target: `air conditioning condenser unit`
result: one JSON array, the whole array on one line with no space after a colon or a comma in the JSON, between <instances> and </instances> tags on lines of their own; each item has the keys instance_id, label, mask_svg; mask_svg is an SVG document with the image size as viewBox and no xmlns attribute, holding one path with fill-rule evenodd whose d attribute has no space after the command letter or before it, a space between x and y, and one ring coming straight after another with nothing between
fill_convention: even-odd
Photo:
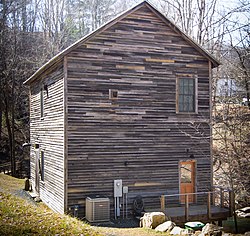
<instances>
[{"instance_id":1,"label":"air conditioning condenser unit","mask_svg":"<svg viewBox=\"0 0 250 236\"><path fill-rule=\"evenodd\" d=\"M86 200L86 219L90 222L100 222L109 221L110 219L110 202L109 198L95 198L87 197Z\"/></svg>"}]
</instances>

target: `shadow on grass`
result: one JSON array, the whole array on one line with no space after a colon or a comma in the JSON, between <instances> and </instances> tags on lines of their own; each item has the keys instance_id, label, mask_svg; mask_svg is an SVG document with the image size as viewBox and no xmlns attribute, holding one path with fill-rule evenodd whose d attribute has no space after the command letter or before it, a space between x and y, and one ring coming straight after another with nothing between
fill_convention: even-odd
<instances>
[{"instance_id":1,"label":"shadow on grass","mask_svg":"<svg viewBox=\"0 0 250 236\"><path fill-rule=\"evenodd\" d=\"M242 234L243 233L250 231L250 218L237 218L238 232ZM228 233L235 233L235 223L233 217L230 218L229 217L227 221L223 221L223 230Z\"/></svg>"},{"instance_id":2,"label":"shadow on grass","mask_svg":"<svg viewBox=\"0 0 250 236\"><path fill-rule=\"evenodd\" d=\"M138 228L139 226L139 220L137 219L121 219L117 220L113 220L109 222L97 223L91 223L91 225L101 227L118 228Z\"/></svg>"}]
</instances>

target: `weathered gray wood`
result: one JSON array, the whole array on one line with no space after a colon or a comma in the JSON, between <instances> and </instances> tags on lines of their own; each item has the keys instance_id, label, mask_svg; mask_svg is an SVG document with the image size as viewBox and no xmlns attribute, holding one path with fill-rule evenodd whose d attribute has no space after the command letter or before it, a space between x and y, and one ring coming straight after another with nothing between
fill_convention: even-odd
<instances>
[{"instance_id":1,"label":"weathered gray wood","mask_svg":"<svg viewBox=\"0 0 250 236\"><path fill-rule=\"evenodd\" d=\"M209 222L215 220L223 220L227 219L228 216L229 218L229 209L221 208L217 206L211 206L211 216L212 217L208 218L207 211L207 205L190 205L189 212L189 220L192 221L196 221ZM166 216L171 218L172 221L176 223L180 223L180 222L184 223L186 222L185 217L185 208L184 206L180 206L178 207L169 207L171 208L166 207ZM156 209L152 210L155 211Z\"/></svg>"},{"instance_id":2,"label":"weathered gray wood","mask_svg":"<svg viewBox=\"0 0 250 236\"><path fill-rule=\"evenodd\" d=\"M34 144L40 144L39 152L44 150L44 181L40 181L40 198L55 211L62 213L64 212L64 173L63 167L64 160L63 151L64 143L63 139L64 135L63 102L63 73L62 66L54 68L54 70L40 78L40 80L32 83L30 93L30 126L31 158L31 178L34 188L35 180L35 152ZM40 118L40 88L44 87L44 83L48 85L48 97L46 92L44 92L44 114L43 118Z\"/></svg>"},{"instance_id":3,"label":"weathered gray wood","mask_svg":"<svg viewBox=\"0 0 250 236\"><path fill-rule=\"evenodd\" d=\"M208 190L211 185L210 180L211 170L209 138L210 134L210 128L207 122L210 118L209 81L208 60L204 57L187 42L150 11L147 7L143 7L112 26L68 54L68 163L68 192L69 206L80 203L84 206L84 198L91 194L102 194L110 196L112 205L113 180L121 178L124 184L129 186L129 202L133 201L133 197L140 193L145 199L146 203L156 205L153 198L170 190L178 193L179 189L178 162L189 158L192 153L197 161L198 191ZM176 77L197 77L197 102L198 106L197 114L176 114L175 102L176 98ZM118 90L118 100L109 100L109 88ZM146 185L137 184L141 182L149 182ZM190 154L185 153L189 147ZM201 133L207 138L203 139Z\"/></svg>"},{"instance_id":4,"label":"weathered gray wood","mask_svg":"<svg viewBox=\"0 0 250 236\"><path fill-rule=\"evenodd\" d=\"M185 196L185 220L188 221L189 221L189 197L187 193Z\"/></svg>"},{"instance_id":5,"label":"weathered gray wood","mask_svg":"<svg viewBox=\"0 0 250 236\"><path fill-rule=\"evenodd\" d=\"M124 17L120 17L107 26L68 49L35 74L29 81L31 88L31 143L39 142L45 153L45 180L41 188L41 198L49 205L60 212L79 206L79 216L83 216L85 211L85 200L87 196L95 194L108 196L111 201L111 211L114 211L113 184L114 179L122 179L124 185L129 187L128 200L128 211L132 214L132 202L137 195L142 195L146 207L159 208L159 196L169 193L179 194L179 162L191 159L196 160L196 191L211 191L211 130L210 126L211 116L211 71L212 65L209 57L169 22L145 3L134 9ZM178 78L196 78L196 113L176 113L176 94ZM43 121L39 115L39 99L38 92L43 83L48 84L49 97L45 99ZM112 99L108 97L110 89L118 91L118 99ZM34 151L31 147L31 168L34 173ZM180 202L177 197L174 201ZM50 65L49 70L44 70Z\"/></svg>"},{"instance_id":6,"label":"weathered gray wood","mask_svg":"<svg viewBox=\"0 0 250 236\"><path fill-rule=\"evenodd\" d=\"M63 69L64 75L63 79L64 87L63 96L64 114L64 155L63 153L64 161L64 212L67 212L68 210L68 137L68 110L67 94L68 88L67 84L68 74L68 67L67 56L65 56L64 59Z\"/></svg>"},{"instance_id":7,"label":"weathered gray wood","mask_svg":"<svg viewBox=\"0 0 250 236\"><path fill-rule=\"evenodd\" d=\"M161 198L160 205L162 206L162 199L165 199L164 204L165 211L162 207L160 211L162 211L175 222L184 222L192 220L203 220L207 221L216 220L221 220L225 219L230 216L231 212L230 208L226 207L222 208L219 206L211 205L211 196L216 192L199 192L195 193L192 193L198 201L193 204L188 205L188 197L191 193L185 194L174 194L162 195ZM185 204L178 204L178 201L175 200L178 199L182 196L186 197L185 198ZM150 208L145 210L150 212L155 211L160 210L156 208L154 209ZM205 196L204 200L200 202L199 199L203 198ZM230 190L223 189L223 191L229 191L230 194Z\"/></svg>"},{"instance_id":8,"label":"weathered gray wood","mask_svg":"<svg viewBox=\"0 0 250 236\"><path fill-rule=\"evenodd\" d=\"M161 211L164 212L165 212L165 197L163 194L161 197Z\"/></svg>"},{"instance_id":9,"label":"weathered gray wood","mask_svg":"<svg viewBox=\"0 0 250 236\"><path fill-rule=\"evenodd\" d=\"M211 219L211 192L208 192L207 197L207 215L208 219Z\"/></svg>"}]
</instances>

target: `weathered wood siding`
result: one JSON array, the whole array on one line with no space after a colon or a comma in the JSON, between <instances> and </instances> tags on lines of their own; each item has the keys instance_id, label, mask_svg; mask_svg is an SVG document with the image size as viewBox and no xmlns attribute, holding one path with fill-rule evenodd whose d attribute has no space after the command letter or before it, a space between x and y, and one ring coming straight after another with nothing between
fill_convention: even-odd
<instances>
[{"instance_id":1,"label":"weathered wood siding","mask_svg":"<svg viewBox=\"0 0 250 236\"><path fill-rule=\"evenodd\" d=\"M36 143L40 145L40 151L44 151L44 182L40 181L40 196L43 202L45 202L49 207L58 212L63 213L64 211L64 136L64 118L63 111L64 113L63 98L64 94L63 89L63 67L61 66L54 69L54 71L34 82L30 86L30 103L31 107L30 114L30 140L32 145L31 150L31 177L33 184L33 189L35 185L35 151L34 144ZM45 84L48 84L48 97L45 90L44 92L44 117L41 119L40 112L40 90Z\"/></svg>"},{"instance_id":2,"label":"weathered wood siding","mask_svg":"<svg viewBox=\"0 0 250 236\"><path fill-rule=\"evenodd\" d=\"M211 185L210 134L210 128L208 123L210 118L209 89L209 62L202 55L146 7L142 7L128 16L94 37L67 55L68 71L67 85L68 113L68 206L80 205L80 214L84 214L85 200L86 196L94 194L107 195L111 200L111 208L113 208L113 180L118 179L123 179L123 185L129 187L129 199L130 209L135 196L140 195L145 199L145 208L160 207L159 195L179 193L179 161L193 159L197 160L197 191L209 190ZM176 79L188 77L198 77L198 114L176 114ZM109 100L109 89L118 90L118 99Z\"/></svg>"}]
</instances>

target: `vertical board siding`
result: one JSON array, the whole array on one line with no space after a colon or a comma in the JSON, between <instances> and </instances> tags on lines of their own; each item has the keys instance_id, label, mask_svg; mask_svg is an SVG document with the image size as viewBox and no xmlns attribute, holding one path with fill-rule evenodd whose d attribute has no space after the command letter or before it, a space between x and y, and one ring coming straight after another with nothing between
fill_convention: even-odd
<instances>
[{"instance_id":1,"label":"vertical board siding","mask_svg":"<svg viewBox=\"0 0 250 236\"><path fill-rule=\"evenodd\" d=\"M80 213L84 215L85 199L88 195L97 194L108 196L111 200L111 207L113 211L113 180L118 179L123 179L123 185L129 186L129 211L132 211L132 203L136 195L141 195L144 199L146 208L160 207L159 195L179 193L179 161L190 159L191 153L197 162L197 191L209 190L211 186L210 178L211 172L210 149L210 127L208 123L210 119L209 86L208 60L203 56L146 7L142 7L118 22L111 27L87 41L81 46L71 52L67 56L68 72L67 85L68 139L68 206L80 205ZM198 114L176 114L176 78L190 78L198 78ZM118 99L109 99L109 89L118 90Z\"/></svg>"},{"instance_id":2,"label":"vertical board siding","mask_svg":"<svg viewBox=\"0 0 250 236\"><path fill-rule=\"evenodd\" d=\"M35 153L34 144L37 143L40 145L40 150L44 151L44 182L40 181L40 197L49 207L58 212L64 213L64 157L63 153L64 145L64 128L63 105L63 76L62 65L46 76L43 77L37 82L32 83L30 87L31 89L30 101L31 105L30 118L30 137L32 146L31 149L31 178L34 184L35 176ZM44 83L48 85L48 97L45 90L44 92L44 117L40 118L40 91L41 87L44 87Z\"/></svg>"}]
</instances>

